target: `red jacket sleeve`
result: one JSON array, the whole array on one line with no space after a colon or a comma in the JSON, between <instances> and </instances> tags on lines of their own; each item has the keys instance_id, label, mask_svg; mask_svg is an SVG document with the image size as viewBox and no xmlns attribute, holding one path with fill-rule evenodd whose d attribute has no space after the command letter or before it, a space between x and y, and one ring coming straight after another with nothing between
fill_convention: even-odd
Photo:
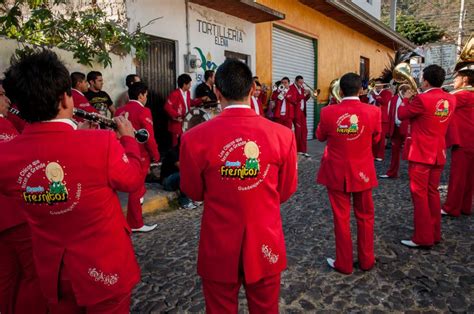
<instances>
[{"instance_id":1,"label":"red jacket sleeve","mask_svg":"<svg viewBox=\"0 0 474 314\"><path fill-rule=\"evenodd\" d=\"M419 97L420 96L415 96L412 101L411 101L407 104L406 105L404 101L399 107L398 110L398 118L401 120L409 119L419 115L424 112L424 107Z\"/></svg>"},{"instance_id":2,"label":"red jacket sleeve","mask_svg":"<svg viewBox=\"0 0 474 314\"><path fill-rule=\"evenodd\" d=\"M148 132L150 136L147 142L144 144L146 149L152 160L152 161L157 162L160 160L160 156L158 150L158 146L155 140L154 133L153 121L151 113L149 109L145 108L143 112L143 117L139 120L142 121L142 127L146 129Z\"/></svg>"},{"instance_id":3,"label":"red jacket sleeve","mask_svg":"<svg viewBox=\"0 0 474 314\"><path fill-rule=\"evenodd\" d=\"M204 197L204 182L201 170L196 161L196 156L200 156L196 152L191 150L190 147L191 143L189 143L188 138L185 132L181 138L180 155L180 187L181 191L191 199L195 201L202 201Z\"/></svg>"},{"instance_id":4,"label":"red jacket sleeve","mask_svg":"<svg viewBox=\"0 0 474 314\"><path fill-rule=\"evenodd\" d=\"M107 171L110 185L113 189L125 192L132 192L137 190L143 183L141 175L141 168L140 153L138 144L134 138L129 136L122 136L119 142L113 132L110 132L109 139L109 146L107 167Z\"/></svg>"},{"instance_id":5,"label":"red jacket sleeve","mask_svg":"<svg viewBox=\"0 0 474 314\"><path fill-rule=\"evenodd\" d=\"M327 134L324 128L325 116L324 112L325 112L324 108L323 108L320 113L320 121L317 128L316 133L316 137L319 141L323 142L327 140Z\"/></svg>"},{"instance_id":6,"label":"red jacket sleeve","mask_svg":"<svg viewBox=\"0 0 474 314\"><path fill-rule=\"evenodd\" d=\"M201 105L203 101L201 100L203 99L197 98L193 99L191 99L191 103L190 101L191 107L196 106L197 106Z\"/></svg>"},{"instance_id":7,"label":"red jacket sleeve","mask_svg":"<svg viewBox=\"0 0 474 314\"><path fill-rule=\"evenodd\" d=\"M297 154L295 136L296 135L292 134L290 148L279 170L278 185L278 189L280 196L280 203L287 201L296 190L297 186L298 173L297 168Z\"/></svg>"},{"instance_id":8,"label":"red jacket sleeve","mask_svg":"<svg viewBox=\"0 0 474 314\"><path fill-rule=\"evenodd\" d=\"M178 106L179 106L177 96L179 96L177 93L173 92L169 95L169 96L167 101L164 107L165 110L172 119L176 119L180 117L177 110Z\"/></svg>"},{"instance_id":9,"label":"red jacket sleeve","mask_svg":"<svg viewBox=\"0 0 474 314\"><path fill-rule=\"evenodd\" d=\"M378 109L376 113L376 120L374 132L372 137L373 141L373 144L379 143L381 139L382 127L382 121L381 123L382 117L382 112L380 107L376 107L374 108Z\"/></svg>"}]
</instances>

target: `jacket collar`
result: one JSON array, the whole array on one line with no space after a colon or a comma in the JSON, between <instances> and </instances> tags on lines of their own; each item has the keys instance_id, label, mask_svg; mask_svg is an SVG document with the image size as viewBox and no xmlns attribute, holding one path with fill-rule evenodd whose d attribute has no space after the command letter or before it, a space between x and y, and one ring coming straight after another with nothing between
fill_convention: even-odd
<instances>
[{"instance_id":1,"label":"jacket collar","mask_svg":"<svg viewBox=\"0 0 474 314\"><path fill-rule=\"evenodd\" d=\"M256 111L252 110L250 106L246 108L237 107L231 108L226 107L219 115L219 116L228 117L238 117L236 116L243 117L250 117L257 116Z\"/></svg>"},{"instance_id":2,"label":"jacket collar","mask_svg":"<svg viewBox=\"0 0 474 314\"><path fill-rule=\"evenodd\" d=\"M60 121L49 121L47 122L37 122L29 124L26 124L24 130L22 134L44 133L55 132L60 132L75 131L75 129L72 124ZM72 120L71 123L73 123Z\"/></svg>"}]
</instances>

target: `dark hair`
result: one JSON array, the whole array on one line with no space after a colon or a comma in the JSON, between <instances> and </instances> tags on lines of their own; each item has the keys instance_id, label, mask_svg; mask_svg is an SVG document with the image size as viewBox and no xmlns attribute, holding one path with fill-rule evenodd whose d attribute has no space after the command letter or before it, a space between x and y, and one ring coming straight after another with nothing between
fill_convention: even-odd
<instances>
[{"instance_id":1,"label":"dark hair","mask_svg":"<svg viewBox=\"0 0 474 314\"><path fill-rule=\"evenodd\" d=\"M126 76L125 83L128 88L130 88L135 82L135 77L139 76L136 74L130 74Z\"/></svg>"},{"instance_id":2,"label":"dark hair","mask_svg":"<svg viewBox=\"0 0 474 314\"><path fill-rule=\"evenodd\" d=\"M289 78L285 76L286 77L284 77L279 81L282 82L280 81L287 80L289 83L290 81L290 79Z\"/></svg>"},{"instance_id":3,"label":"dark hair","mask_svg":"<svg viewBox=\"0 0 474 314\"><path fill-rule=\"evenodd\" d=\"M474 83L474 70L462 70L464 71L459 71L457 74L457 76L467 77L468 79L468 83L469 85L473 85Z\"/></svg>"},{"instance_id":4,"label":"dark hair","mask_svg":"<svg viewBox=\"0 0 474 314\"><path fill-rule=\"evenodd\" d=\"M186 84L190 83L192 81L191 77L187 74L182 74L178 77L177 81L178 87L181 88Z\"/></svg>"},{"instance_id":5,"label":"dark hair","mask_svg":"<svg viewBox=\"0 0 474 314\"><path fill-rule=\"evenodd\" d=\"M228 100L240 101L249 95L251 89L253 84L252 72L246 64L236 59L228 58L217 70L215 79L216 87L227 101Z\"/></svg>"},{"instance_id":6,"label":"dark hair","mask_svg":"<svg viewBox=\"0 0 474 314\"><path fill-rule=\"evenodd\" d=\"M362 87L362 82L361 78L358 74L354 73L346 73L341 77L340 82L340 88L342 92L345 97L353 96L357 96L357 95L359 91Z\"/></svg>"},{"instance_id":7,"label":"dark hair","mask_svg":"<svg viewBox=\"0 0 474 314\"><path fill-rule=\"evenodd\" d=\"M49 50L44 50L21 56L12 62L11 66L5 73L4 87L8 97L14 99L21 113L23 119L29 122L46 121L55 118L59 112L59 106L64 94L71 95L71 79L68 71L55 53Z\"/></svg>"},{"instance_id":8,"label":"dark hair","mask_svg":"<svg viewBox=\"0 0 474 314\"><path fill-rule=\"evenodd\" d=\"M445 77L446 73L444 69L438 65L434 64L427 66L423 71L423 79L427 81L431 86L436 87L441 87L445 79Z\"/></svg>"},{"instance_id":9,"label":"dark hair","mask_svg":"<svg viewBox=\"0 0 474 314\"><path fill-rule=\"evenodd\" d=\"M301 79L302 79L304 78L300 75L299 75L295 77L295 82Z\"/></svg>"},{"instance_id":10,"label":"dark hair","mask_svg":"<svg viewBox=\"0 0 474 314\"><path fill-rule=\"evenodd\" d=\"M253 81L255 82L256 86L261 87L261 83L257 80Z\"/></svg>"},{"instance_id":11,"label":"dark hair","mask_svg":"<svg viewBox=\"0 0 474 314\"><path fill-rule=\"evenodd\" d=\"M280 81L276 81L275 84L277 87L281 85L281 79Z\"/></svg>"},{"instance_id":12,"label":"dark hair","mask_svg":"<svg viewBox=\"0 0 474 314\"><path fill-rule=\"evenodd\" d=\"M85 80L86 78L85 74L84 74L80 72L72 72L70 76L71 80L71 84L72 88L74 88L78 85L77 84Z\"/></svg>"},{"instance_id":13,"label":"dark hair","mask_svg":"<svg viewBox=\"0 0 474 314\"><path fill-rule=\"evenodd\" d=\"M216 71L210 70L206 70L204 74L204 78L206 82L215 72Z\"/></svg>"},{"instance_id":14,"label":"dark hair","mask_svg":"<svg viewBox=\"0 0 474 314\"><path fill-rule=\"evenodd\" d=\"M101 72L96 71L92 71L87 74L87 80L88 82L93 81L95 81L97 78L98 77L102 76Z\"/></svg>"},{"instance_id":15,"label":"dark hair","mask_svg":"<svg viewBox=\"0 0 474 314\"><path fill-rule=\"evenodd\" d=\"M148 92L148 88L146 84L142 82L136 82L130 86L128 91L129 99L132 100L138 100L138 96L141 94L144 94Z\"/></svg>"}]
</instances>

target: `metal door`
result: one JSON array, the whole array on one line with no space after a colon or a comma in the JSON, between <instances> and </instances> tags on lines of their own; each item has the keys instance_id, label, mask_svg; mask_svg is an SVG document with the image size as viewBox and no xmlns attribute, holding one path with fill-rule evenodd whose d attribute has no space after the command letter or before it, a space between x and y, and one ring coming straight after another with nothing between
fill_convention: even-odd
<instances>
[{"instance_id":1,"label":"metal door","mask_svg":"<svg viewBox=\"0 0 474 314\"><path fill-rule=\"evenodd\" d=\"M150 36L150 43L147 49L148 55L146 59L140 62L137 68L137 73L149 87L149 92L147 106L151 109L154 123L155 138L159 146L160 153L166 152L171 146L171 138L167 129L168 123L168 117L163 108L168 96L176 87L176 42L173 40Z\"/></svg>"}]
</instances>

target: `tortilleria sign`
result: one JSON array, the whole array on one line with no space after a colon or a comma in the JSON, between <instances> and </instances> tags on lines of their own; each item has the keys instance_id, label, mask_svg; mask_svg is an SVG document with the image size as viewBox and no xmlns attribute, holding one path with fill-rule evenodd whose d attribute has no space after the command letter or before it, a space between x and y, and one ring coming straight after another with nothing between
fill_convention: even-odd
<instances>
[{"instance_id":1,"label":"tortilleria sign","mask_svg":"<svg viewBox=\"0 0 474 314\"><path fill-rule=\"evenodd\" d=\"M243 32L235 28L232 28L209 22L197 19L198 27L198 32L209 35L214 37L214 43L219 46L223 46L228 47L229 45L229 41L233 41L239 43L243 43Z\"/></svg>"}]
</instances>

